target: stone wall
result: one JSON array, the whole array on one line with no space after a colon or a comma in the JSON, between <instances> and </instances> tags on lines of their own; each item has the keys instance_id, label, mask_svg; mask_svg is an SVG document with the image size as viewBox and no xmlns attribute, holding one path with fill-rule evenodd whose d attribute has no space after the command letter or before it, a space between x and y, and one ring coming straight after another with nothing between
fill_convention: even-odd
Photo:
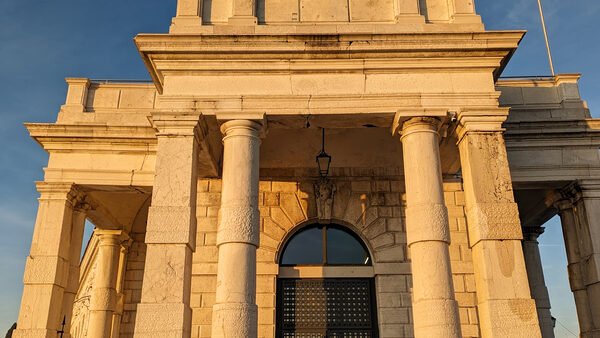
<instances>
[{"instance_id":1,"label":"stone wall","mask_svg":"<svg viewBox=\"0 0 600 338\"><path fill-rule=\"evenodd\" d=\"M367 177L349 179L335 178L337 189L334 201L333 219L350 227L360 235L370 249L374 264L380 337L413 337L410 293L412 285L410 274L409 256L403 219L405 203L402 180L396 179L378 179ZM293 182L289 181L263 180L260 184L261 235L259 248L257 252L257 302L259 309L259 337L273 337L275 330L276 279L279 271L277 261L278 251L287 235L299 224L308 224L317 216L312 181ZM212 309L215 301L217 256L216 236L221 184L221 180L200 180L198 188L197 210L198 224L197 249L193 257L191 305L193 309L192 326L192 337L210 337ZM460 183L446 182L444 186L446 202L449 211L452 242L450 249L456 296L459 305L463 337L479 337L473 267L467 235L464 211L464 196Z\"/></svg>"}]
</instances>

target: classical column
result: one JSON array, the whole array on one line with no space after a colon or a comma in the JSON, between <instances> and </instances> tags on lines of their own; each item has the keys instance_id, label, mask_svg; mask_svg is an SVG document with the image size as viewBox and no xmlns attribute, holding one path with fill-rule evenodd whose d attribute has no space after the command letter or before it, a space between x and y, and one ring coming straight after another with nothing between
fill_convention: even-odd
<instances>
[{"instance_id":1,"label":"classical column","mask_svg":"<svg viewBox=\"0 0 600 338\"><path fill-rule=\"evenodd\" d=\"M590 303L583 278L582 261L578 236L579 221L574 208L573 202L570 198L566 198L554 203L559 212L565 244L568 266L569 280L571 291L573 292L581 335L582 337L586 337L587 333L593 331L593 324Z\"/></svg>"},{"instance_id":2,"label":"classical column","mask_svg":"<svg viewBox=\"0 0 600 338\"><path fill-rule=\"evenodd\" d=\"M77 199L74 203L72 218L71 241L70 254L69 252L70 261L67 287L66 287L63 298L63 310L65 322L64 335L62 335L66 338L70 337L70 335L74 301L79 290L80 270L82 244L83 240L83 235L85 227L87 205L81 200L81 199Z\"/></svg>"},{"instance_id":3,"label":"classical column","mask_svg":"<svg viewBox=\"0 0 600 338\"><path fill-rule=\"evenodd\" d=\"M575 205L575 211L579 220L577 229L578 241L581 258L580 262L583 282L585 286L587 293L591 318L591 330L585 333L584 337L592 337L596 338L600 337L600 181L590 180L582 180L577 183L580 190L579 199Z\"/></svg>"},{"instance_id":4,"label":"classical column","mask_svg":"<svg viewBox=\"0 0 600 338\"><path fill-rule=\"evenodd\" d=\"M522 234L517 205L514 199L506 149L501 126L508 113L508 109L495 109L488 111L474 112L462 111L458 117L458 142L465 195L469 240L472 251L478 304L478 309L481 334L485 337L519 337L526 331L529 337L541 337L535 302L531 297L521 243Z\"/></svg>"},{"instance_id":5,"label":"classical column","mask_svg":"<svg viewBox=\"0 0 600 338\"><path fill-rule=\"evenodd\" d=\"M119 337L120 333L121 321L124 308L124 301L125 296L123 290L125 279L128 252L130 246L132 242L131 238L126 240L121 243L117 276L116 293L117 293L116 302L116 306L115 311L113 315L111 332L111 337Z\"/></svg>"},{"instance_id":6,"label":"classical column","mask_svg":"<svg viewBox=\"0 0 600 338\"><path fill-rule=\"evenodd\" d=\"M192 253L195 249L196 225L197 166L199 147L199 139L205 136L201 116L192 114L188 115L182 114L152 113L152 122L157 131L158 140L155 171L155 177L145 239L147 245L142 290L141 302L137 307L135 337L189 337L191 333L191 310L190 305Z\"/></svg>"},{"instance_id":7,"label":"classical column","mask_svg":"<svg viewBox=\"0 0 600 338\"><path fill-rule=\"evenodd\" d=\"M217 236L218 256L216 302L213 308L212 327L212 337L218 338L233 337L257 338L256 272L256 250L259 244L259 220L258 199L260 132L263 126L260 122L249 120L229 120L222 125L223 141L224 146L221 203Z\"/></svg>"},{"instance_id":8,"label":"classical column","mask_svg":"<svg viewBox=\"0 0 600 338\"><path fill-rule=\"evenodd\" d=\"M178 0L177 5L176 16L172 19L172 23L170 29L170 33L186 33L198 28L202 25L202 0Z\"/></svg>"},{"instance_id":9,"label":"classical column","mask_svg":"<svg viewBox=\"0 0 600 338\"><path fill-rule=\"evenodd\" d=\"M551 308L548 290L545 283L544 274L539 248L538 238L544 231L544 227L523 227L523 251L532 298L535 300L542 336L545 338L554 338L554 326L550 310Z\"/></svg>"},{"instance_id":10,"label":"classical column","mask_svg":"<svg viewBox=\"0 0 600 338\"><path fill-rule=\"evenodd\" d=\"M90 308L88 332L87 337L92 338L110 338L112 329L112 321L114 313L116 309L117 292L116 290L117 284L119 260L121 245L128 237L122 230L109 230L95 229L94 234L98 239L98 249L96 259L96 273L92 287L92 291L90 303Z\"/></svg>"},{"instance_id":11,"label":"classical column","mask_svg":"<svg viewBox=\"0 0 600 338\"><path fill-rule=\"evenodd\" d=\"M408 245L410 250L413 285L413 308L415 337L461 337L460 323L457 303L455 299L449 252L450 235L447 210L444 200L439 148L439 138L438 131L442 123L438 118L426 117L414 117L402 124L401 139L403 148L404 170L407 203L406 216Z\"/></svg>"},{"instance_id":12,"label":"classical column","mask_svg":"<svg viewBox=\"0 0 600 338\"><path fill-rule=\"evenodd\" d=\"M72 302L64 305L64 294L68 284L70 274L72 241L82 241L74 236L81 229L73 229L73 204L79 194L72 183L57 183L39 182L36 187L40 193L39 204L30 252L26 263L24 277L24 286L17 326L12 337L55 337L65 315L72 313Z\"/></svg>"}]
</instances>

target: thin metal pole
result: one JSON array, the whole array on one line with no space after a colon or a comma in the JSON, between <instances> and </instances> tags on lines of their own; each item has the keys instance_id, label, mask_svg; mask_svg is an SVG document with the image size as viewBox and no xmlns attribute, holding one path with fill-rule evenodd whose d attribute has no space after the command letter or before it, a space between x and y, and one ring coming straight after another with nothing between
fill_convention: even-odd
<instances>
[{"instance_id":1,"label":"thin metal pole","mask_svg":"<svg viewBox=\"0 0 600 338\"><path fill-rule=\"evenodd\" d=\"M542 7L541 0L538 0L538 4L542 27L545 40L546 46L549 62L551 73L553 77L555 76L555 72L553 62L547 31Z\"/></svg>"},{"instance_id":2,"label":"thin metal pole","mask_svg":"<svg viewBox=\"0 0 600 338\"><path fill-rule=\"evenodd\" d=\"M325 152L325 128L322 128L322 152Z\"/></svg>"}]
</instances>

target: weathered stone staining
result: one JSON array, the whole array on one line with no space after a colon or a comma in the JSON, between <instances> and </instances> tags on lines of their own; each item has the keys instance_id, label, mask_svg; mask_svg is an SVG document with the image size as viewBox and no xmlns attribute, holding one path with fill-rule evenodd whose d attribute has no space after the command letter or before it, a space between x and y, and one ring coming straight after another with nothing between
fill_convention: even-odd
<instances>
[{"instance_id":1,"label":"weathered stone staining","mask_svg":"<svg viewBox=\"0 0 600 338\"><path fill-rule=\"evenodd\" d=\"M148 212L148 218L145 237L146 249L146 260L141 298L141 303L137 305L135 337L157 336L170 337L189 336L192 313L190 303L192 253L195 249L196 228L197 162L200 139L204 137L200 124L202 116L195 114L173 114L153 113L152 122L157 131L158 142L156 156L156 166L152 194L152 202Z\"/></svg>"},{"instance_id":2,"label":"weathered stone staining","mask_svg":"<svg viewBox=\"0 0 600 338\"><path fill-rule=\"evenodd\" d=\"M541 226L556 213L561 217L567 252L570 284L574 295L582 338L600 337L600 137L600 121L592 119L578 88L579 75L565 74L546 78L500 79L500 74L524 34L519 31L486 31L471 0L384 0L366 1L300 0L180 0L168 34L141 34L134 39L153 79L151 83L98 82L90 79L67 78L68 94L55 123L26 125L31 135L50 155L43 182L38 182L39 208L24 278L24 290L15 337L55 337L64 317L67 337L188 337L269 338L304 330L327 334L331 327L300 324L280 313L286 296L278 287L278 279L368 279L372 282L376 313L367 334L346 321L342 333L383 337L553 337L552 313L537 244ZM363 265L330 264L331 257L320 257L321 264L287 266L280 259L288 240L305 226L326 226L345 228L370 253ZM328 178L321 178L314 159L321 148L321 128L327 129L327 152L333 157ZM321 231L315 242L324 244L320 254L326 256L329 244L337 252L346 248L334 232ZM94 235L80 261L85 219L95 224Z\"/></svg>"}]
</instances>

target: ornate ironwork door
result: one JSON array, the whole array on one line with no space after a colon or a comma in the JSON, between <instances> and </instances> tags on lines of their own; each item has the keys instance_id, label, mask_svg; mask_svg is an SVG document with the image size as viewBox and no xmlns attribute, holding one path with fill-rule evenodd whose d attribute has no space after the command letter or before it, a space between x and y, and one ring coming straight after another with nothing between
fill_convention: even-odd
<instances>
[{"instance_id":1,"label":"ornate ironwork door","mask_svg":"<svg viewBox=\"0 0 600 338\"><path fill-rule=\"evenodd\" d=\"M278 283L277 300L277 338L378 338L377 327L375 297L372 279L279 279Z\"/></svg>"}]
</instances>

